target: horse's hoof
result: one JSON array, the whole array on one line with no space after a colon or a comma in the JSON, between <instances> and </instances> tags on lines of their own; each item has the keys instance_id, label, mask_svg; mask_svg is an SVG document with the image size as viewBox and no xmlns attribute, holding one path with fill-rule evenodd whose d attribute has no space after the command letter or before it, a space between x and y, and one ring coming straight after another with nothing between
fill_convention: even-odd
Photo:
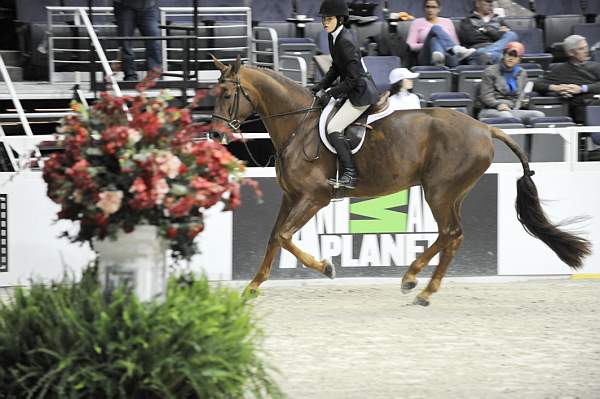
<instances>
[{"instance_id":1,"label":"horse's hoof","mask_svg":"<svg viewBox=\"0 0 600 399\"><path fill-rule=\"evenodd\" d=\"M323 260L324 264L325 262L325 267L323 273L323 274L331 279L334 279L336 276L335 266L330 262L327 260Z\"/></svg>"},{"instance_id":2,"label":"horse's hoof","mask_svg":"<svg viewBox=\"0 0 600 399\"><path fill-rule=\"evenodd\" d=\"M244 290L243 295L249 298L254 298L258 297L260 292L258 288L259 287L248 287Z\"/></svg>"},{"instance_id":3,"label":"horse's hoof","mask_svg":"<svg viewBox=\"0 0 600 399\"><path fill-rule=\"evenodd\" d=\"M416 287L418 282L416 281L412 281L408 282L403 282L401 285L401 290L403 294L406 294L410 292Z\"/></svg>"},{"instance_id":4,"label":"horse's hoof","mask_svg":"<svg viewBox=\"0 0 600 399\"><path fill-rule=\"evenodd\" d=\"M418 305L426 307L430 305L430 301L421 297L417 296L413 302L414 305Z\"/></svg>"}]
</instances>

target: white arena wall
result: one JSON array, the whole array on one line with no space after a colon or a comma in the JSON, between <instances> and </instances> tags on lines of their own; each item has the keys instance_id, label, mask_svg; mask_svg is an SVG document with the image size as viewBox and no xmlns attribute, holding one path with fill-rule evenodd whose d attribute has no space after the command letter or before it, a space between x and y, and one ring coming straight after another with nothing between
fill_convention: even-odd
<instances>
[{"instance_id":1,"label":"white arena wall","mask_svg":"<svg viewBox=\"0 0 600 399\"><path fill-rule=\"evenodd\" d=\"M61 232L74 226L64 221L56 222L57 206L46 197L45 186L39 171L0 174L0 196L2 200L2 247L0 271L0 286L27 285L31 277L46 281L60 278L64 271L78 275L82 268L95 257L88 245L74 244L59 236ZM348 213L349 199L333 203L310 222L295 238L300 247L323 256L336 256L338 270L347 268L345 276L354 276L385 275L379 272L398 266L407 266L415 255L436 238L427 206L415 213L421 203L414 204L413 199L418 198L419 188L410 191L412 205L408 205L408 224L413 223L415 241L411 244L399 244L398 233L393 247L386 258L375 244L379 240L383 249L384 235L363 234L360 255L356 247L346 255L342 246L352 244L347 225L326 224L329 216ZM497 185L497 266L493 275L563 275L575 272L561 262L542 242L528 235L517 221L514 206L516 195L516 181L522 174L519 164L494 164L487 173ZM596 250L586 261L583 268L575 273L600 273L600 202L600 167L589 165L573 171L562 164L540 164L531 166L537 172L533 178L539 190L540 198L545 199L544 207L553 222L583 215L588 216L588 220L575 226L593 243ZM243 212L222 212L211 210L207 213L206 230L197 238L203 254L193 258L189 266L191 270L205 272L211 280L245 279L243 274L235 274L233 232L234 218L244 216ZM248 260L247 269L253 272L259 265L254 260L262 257L267 242L251 232L244 236L251 249L235 255L236 262ZM275 266L273 272L277 278L287 278L285 273L277 275L278 267L284 272L300 268L284 250ZM264 182L275 178L274 168L249 168L248 175ZM269 198L260 206L251 194L243 198L242 207L269 207ZM268 231L275 219L263 218L256 227ZM313 232L321 239L321 246L307 239ZM478 237L466 235L465 241L477 243ZM279 201L280 193L273 190L271 200ZM478 264L466 265L477 271ZM317 277L313 273L301 277ZM463 213L463 220L469 216Z\"/></svg>"}]
</instances>

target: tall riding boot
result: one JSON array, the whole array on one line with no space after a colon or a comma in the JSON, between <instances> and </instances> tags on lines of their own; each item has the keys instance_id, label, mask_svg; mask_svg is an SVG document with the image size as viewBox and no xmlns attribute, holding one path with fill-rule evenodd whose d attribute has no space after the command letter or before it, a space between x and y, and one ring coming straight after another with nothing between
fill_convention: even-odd
<instances>
[{"instance_id":1,"label":"tall riding boot","mask_svg":"<svg viewBox=\"0 0 600 399\"><path fill-rule=\"evenodd\" d=\"M330 184L338 184L349 189L353 189L356 187L358 175L353 161L349 142L344 136L343 132L333 132L328 135L329 140L335 149L339 160L343 170L339 179L331 178L329 180Z\"/></svg>"}]
</instances>

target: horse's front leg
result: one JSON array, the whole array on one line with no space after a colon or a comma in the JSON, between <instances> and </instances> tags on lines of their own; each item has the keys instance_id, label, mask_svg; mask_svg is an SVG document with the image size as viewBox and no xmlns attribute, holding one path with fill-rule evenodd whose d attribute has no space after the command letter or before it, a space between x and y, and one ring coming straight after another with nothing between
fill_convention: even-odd
<instances>
[{"instance_id":1,"label":"horse's front leg","mask_svg":"<svg viewBox=\"0 0 600 399\"><path fill-rule=\"evenodd\" d=\"M247 291L251 293L255 293L261 283L268 279L271 271L273 259L278 252L281 246L278 236L281 225L285 222L289 215L293 205L293 201L286 195L284 195L282 201L276 222L272 229L270 237L267 246L266 252L262 262L256 274L253 279L246 288Z\"/></svg>"},{"instance_id":2,"label":"horse's front leg","mask_svg":"<svg viewBox=\"0 0 600 399\"><path fill-rule=\"evenodd\" d=\"M333 279L335 276L335 269L332 263L325 259L318 261L311 255L303 251L292 242L292 235L296 232L310 220L318 211L329 203L329 199L319 201L312 198L303 197L293 206L287 219L280 228L278 236L282 247L291 253L305 266L318 272L322 273L328 277Z\"/></svg>"}]
</instances>

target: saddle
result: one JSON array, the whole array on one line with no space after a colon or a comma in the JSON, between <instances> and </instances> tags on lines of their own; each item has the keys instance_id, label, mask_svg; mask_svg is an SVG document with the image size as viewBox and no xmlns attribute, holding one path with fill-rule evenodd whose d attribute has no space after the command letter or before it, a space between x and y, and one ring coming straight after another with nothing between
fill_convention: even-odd
<instances>
[{"instance_id":1,"label":"saddle","mask_svg":"<svg viewBox=\"0 0 600 399\"><path fill-rule=\"evenodd\" d=\"M371 126L367 124L367 119L369 115L383 112L389 105L389 91L386 91L381 94L377 102L371 106L352 123L345 129L344 133L350 144L351 151L353 154L357 152L362 144L367 129L372 130ZM328 111L324 125L325 127L343 105L344 101L336 101L331 109L328 105L324 110L324 113ZM335 151L332 151L333 147L329 144L326 132L321 132L321 137L329 150L335 153Z\"/></svg>"}]
</instances>

